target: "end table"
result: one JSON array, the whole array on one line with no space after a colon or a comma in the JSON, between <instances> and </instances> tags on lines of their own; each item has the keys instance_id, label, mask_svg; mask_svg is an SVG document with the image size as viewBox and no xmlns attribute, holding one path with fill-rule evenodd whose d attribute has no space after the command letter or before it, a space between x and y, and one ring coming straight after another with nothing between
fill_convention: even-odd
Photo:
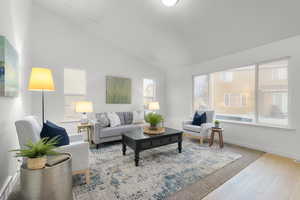
<instances>
[{"instance_id":1,"label":"end table","mask_svg":"<svg viewBox=\"0 0 300 200\"><path fill-rule=\"evenodd\" d=\"M213 127L211 129L211 135L209 144L210 148L213 144L214 140L214 135L216 132L219 136L219 142L220 148L223 148L224 144L223 139L223 130L224 132L223 128L219 128Z\"/></svg>"},{"instance_id":2,"label":"end table","mask_svg":"<svg viewBox=\"0 0 300 200\"><path fill-rule=\"evenodd\" d=\"M91 133L93 128L93 124L89 123L85 124L78 124L77 127L78 133L81 133L82 131L86 131L87 133L88 140L89 144L92 144L91 137Z\"/></svg>"}]
</instances>

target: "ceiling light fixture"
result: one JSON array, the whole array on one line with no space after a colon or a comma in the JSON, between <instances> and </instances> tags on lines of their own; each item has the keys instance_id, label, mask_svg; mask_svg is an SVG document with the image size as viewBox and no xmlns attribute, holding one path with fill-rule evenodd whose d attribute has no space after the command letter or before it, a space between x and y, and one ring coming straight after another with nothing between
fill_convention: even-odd
<instances>
[{"instance_id":1,"label":"ceiling light fixture","mask_svg":"<svg viewBox=\"0 0 300 200\"><path fill-rule=\"evenodd\" d=\"M162 2L165 6L170 7L171 7L175 6L178 2L180 0L162 0Z\"/></svg>"}]
</instances>

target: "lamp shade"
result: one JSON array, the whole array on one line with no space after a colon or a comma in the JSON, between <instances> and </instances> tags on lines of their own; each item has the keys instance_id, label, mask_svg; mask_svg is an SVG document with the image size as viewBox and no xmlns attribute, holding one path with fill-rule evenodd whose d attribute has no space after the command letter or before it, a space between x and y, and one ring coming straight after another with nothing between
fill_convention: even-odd
<instances>
[{"instance_id":1,"label":"lamp shade","mask_svg":"<svg viewBox=\"0 0 300 200\"><path fill-rule=\"evenodd\" d=\"M39 90L50 91L54 91L55 89L54 83L53 81L52 72L50 69L44 68L32 68L28 89L31 90Z\"/></svg>"},{"instance_id":2,"label":"lamp shade","mask_svg":"<svg viewBox=\"0 0 300 200\"><path fill-rule=\"evenodd\" d=\"M149 105L149 110L159 110L160 109L159 102L150 102Z\"/></svg>"},{"instance_id":3,"label":"lamp shade","mask_svg":"<svg viewBox=\"0 0 300 200\"><path fill-rule=\"evenodd\" d=\"M86 101L80 101L82 102L78 102L77 101L76 106L75 108L76 112L82 113L93 112L93 106L92 102Z\"/></svg>"}]
</instances>

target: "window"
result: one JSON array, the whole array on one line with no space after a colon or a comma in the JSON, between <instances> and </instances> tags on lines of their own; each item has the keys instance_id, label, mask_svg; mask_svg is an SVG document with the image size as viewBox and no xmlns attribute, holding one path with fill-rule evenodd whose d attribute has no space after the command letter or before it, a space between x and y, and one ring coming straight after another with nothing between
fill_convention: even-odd
<instances>
[{"instance_id":1,"label":"window","mask_svg":"<svg viewBox=\"0 0 300 200\"><path fill-rule=\"evenodd\" d=\"M150 101L151 102L152 102L156 100L156 85L155 80L149 79L143 79L143 90L144 102L144 106L147 107Z\"/></svg>"},{"instance_id":2,"label":"window","mask_svg":"<svg viewBox=\"0 0 300 200\"><path fill-rule=\"evenodd\" d=\"M268 63L260 64L258 67L259 72L258 91L258 99L259 103L258 108L259 113L258 114L258 121L262 123L280 125L288 125L288 82L287 78L288 62L287 60L277 61ZM276 72L276 76L274 76L274 72Z\"/></svg>"},{"instance_id":3,"label":"window","mask_svg":"<svg viewBox=\"0 0 300 200\"><path fill-rule=\"evenodd\" d=\"M288 59L252 65L214 73L197 76L194 76L194 91L193 104L194 110L198 110L210 108L215 110L217 119L235 121L266 124L282 126L288 126Z\"/></svg>"},{"instance_id":4,"label":"window","mask_svg":"<svg viewBox=\"0 0 300 200\"><path fill-rule=\"evenodd\" d=\"M85 100L86 96L86 74L85 70L84 70L65 68L64 71L64 116L65 120L78 120L80 117L80 113L76 113L75 110L75 106L76 102Z\"/></svg>"}]
</instances>

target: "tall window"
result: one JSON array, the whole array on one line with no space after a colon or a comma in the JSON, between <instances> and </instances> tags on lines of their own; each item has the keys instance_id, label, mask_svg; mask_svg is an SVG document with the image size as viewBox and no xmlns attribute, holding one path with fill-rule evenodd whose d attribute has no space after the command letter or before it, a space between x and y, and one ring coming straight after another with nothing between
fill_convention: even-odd
<instances>
[{"instance_id":1,"label":"tall window","mask_svg":"<svg viewBox=\"0 0 300 200\"><path fill-rule=\"evenodd\" d=\"M156 100L156 85L155 80L151 79L143 79L143 91L144 103L145 107L147 107L150 101L151 102L152 102Z\"/></svg>"},{"instance_id":2,"label":"tall window","mask_svg":"<svg viewBox=\"0 0 300 200\"><path fill-rule=\"evenodd\" d=\"M230 70L197 76L194 76L194 95L193 102L194 110L198 110L210 108L215 110L217 119L235 121L266 124L282 126L288 126L288 59L247 66L239 68L235 68Z\"/></svg>"},{"instance_id":3,"label":"tall window","mask_svg":"<svg viewBox=\"0 0 300 200\"><path fill-rule=\"evenodd\" d=\"M85 70L73 69L69 68L65 68L64 71L64 116L65 120L77 120L80 118L80 114L75 112L75 106L76 102L85 100L86 96L86 74Z\"/></svg>"}]
</instances>

